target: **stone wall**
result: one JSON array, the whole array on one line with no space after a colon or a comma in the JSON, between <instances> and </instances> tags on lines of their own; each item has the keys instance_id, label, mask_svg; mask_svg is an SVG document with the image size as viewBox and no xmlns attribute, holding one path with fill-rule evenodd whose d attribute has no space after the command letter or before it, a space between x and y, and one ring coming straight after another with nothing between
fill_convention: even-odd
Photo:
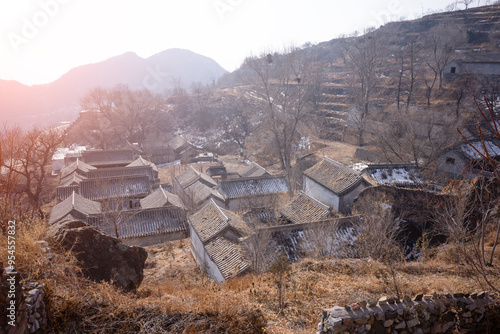
<instances>
[{"instance_id":1,"label":"stone wall","mask_svg":"<svg viewBox=\"0 0 500 334\"><path fill-rule=\"evenodd\" d=\"M337 306L331 309L323 310L321 320L318 326L318 334L353 333L448 333L459 328L459 333L486 333L485 311L494 302L489 297L487 292L468 294L441 294L427 295L419 294L412 299L406 296L402 301L392 298L383 297L376 301L363 301L342 307Z\"/></svg>"}]
</instances>

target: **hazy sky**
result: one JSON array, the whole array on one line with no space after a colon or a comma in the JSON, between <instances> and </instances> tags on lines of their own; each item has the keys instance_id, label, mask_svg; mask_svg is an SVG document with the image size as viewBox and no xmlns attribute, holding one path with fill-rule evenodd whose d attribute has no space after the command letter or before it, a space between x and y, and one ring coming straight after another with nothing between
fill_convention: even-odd
<instances>
[{"instance_id":1,"label":"hazy sky","mask_svg":"<svg viewBox=\"0 0 500 334\"><path fill-rule=\"evenodd\" d=\"M144 0L138 1L118 0L0 0L0 79L12 79L27 84L36 84L54 81L73 67L104 60L131 50L144 58L169 48L184 48L212 58L229 71L236 69L245 57L271 48L276 49L293 44L299 46L309 41L315 43L325 41L370 26L379 26L389 19L393 20L403 17L410 19L427 13L431 10L441 10L454 0L296 0ZM479 0L481 6L487 1ZM472 5L478 6L477 0Z\"/></svg>"}]
</instances>

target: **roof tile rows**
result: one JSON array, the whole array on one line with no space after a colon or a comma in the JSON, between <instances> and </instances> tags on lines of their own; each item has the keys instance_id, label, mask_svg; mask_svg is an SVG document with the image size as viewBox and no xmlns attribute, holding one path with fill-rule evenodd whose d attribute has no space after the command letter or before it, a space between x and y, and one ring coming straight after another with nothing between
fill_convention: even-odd
<instances>
[{"instance_id":1,"label":"roof tile rows","mask_svg":"<svg viewBox=\"0 0 500 334\"><path fill-rule=\"evenodd\" d=\"M115 222L117 223L118 231L118 237L124 239L138 237L143 237L151 235L172 233L179 232L187 232L187 222L184 210L174 206L165 207L150 209L143 209L109 213L105 215L91 216L88 220L89 224L93 225L99 228L109 235L116 236L115 229Z\"/></svg>"},{"instance_id":2,"label":"roof tile rows","mask_svg":"<svg viewBox=\"0 0 500 334\"><path fill-rule=\"evenodd\" d=\"M351 190L363 181L362 176L358 173L351 169L325 156L322 161L305 171L304 174L305 175L328 189L337 195L341 195Z\"/></svg>"},{"instance_id":3,"label":"roof tile rows","mask_svg":"<svg viewBox=\"0 0 500 334\"><path fill-rule=\"evenodd\" d=\"M53 207L50 216L49 220L49 224L53 224L64 219L72 219L76 218L81 219L85 219L86 216L93 214L97 214L101 213L101 204L97 202L87 199L74 192L64 200Z\"/></svg>"},{"instance_id":4,"label":"roof tile rows","mask_svg":"<svg viewBox=\"0 0 500 334\"><path fill-rule=\"evenodd\" d=\"M281 209L282 216L290 221L294 224L313 222L323 220L330 216L330 212L328 206L311 197L302 192L297 196L289 203Z\"/></svg>"},{"instance_id":5,"label":"roof tile rows","mask_svg":"<svg viewBox=\"0 0 500 334\"><path fill-rule=\"evenodd\" d=\"M270 175L267 171L266 169L254 162L251 162L249 166L238 172L239 177L258 177L268 175Z\"/></svg>"},{"instance_id":6,"label":"roof tile rows","mask_svg":"<svg viewBox=\"0 0 500 334\"><path fill-rule=\"evenodd\" d=\"M140 200L141 208L145 209L163 207L169 205L173 205L183 209L185 209L184 204L178 196L167 191L162 187L160 186L152 193L146 197Z\"/></svg>"},{"instance_id":7,"label":"roof tile rows","mask_svg":"<svg viewBox=\"0 0 500 334\"><path fill-rule=\"evenodd\" d=\"M189 217L189 221L192 227L203 244L206 251L212 261L214 262L225 279L238 275L250 268L250 266L244 257L239 245L225 237L226 232L230 230L234 232L241 237L249 235L251 231L247 224L238 216L230 211L221 208L211 199L204 207Z\"/></svg>"},{"instance_id":8,"label":"roof tile rows","mask_svg":"<svg viewBox=\"0 0 500 334\"><path fill-rule=\"evenodd\" d=\"M277 194L289 191L289 186L284 176L265 176L264 177L248 178L242 178L222 180L218 185L217 189L222 196L226 199L231 199L243 197Z\"/></svg>"},{"instance_id":9,"label":"roof tile rows","mask_svg":"<svg viewBox=\"0 0 500 334\"><path fill-rule=\"evenodd\" d=\"M420 174L416 165L414 164L385 164L381 165L369 165L364 171L369 177L374 180L377 185L385 185L408 186L417 186L426 184L423 178Z\"/></svg>"}]
</instances>

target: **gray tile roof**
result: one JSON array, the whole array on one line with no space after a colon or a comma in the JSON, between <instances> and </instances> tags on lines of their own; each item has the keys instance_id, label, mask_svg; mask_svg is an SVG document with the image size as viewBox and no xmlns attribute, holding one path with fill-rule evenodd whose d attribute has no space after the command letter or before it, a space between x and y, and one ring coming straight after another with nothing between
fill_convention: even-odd
<instances>
[{"instance_id":1,"label":"gray tile roof","mask_svg":"<svg viewBox=\"0 0 500 334\"><path fill-rule=\"evenodd\" d=\"M76 171L72 173L61 179L59 186L60 187L76 186L80 184L81 181L87 179L86 177L80 174L79 175Z\"/></svg>"},{"instance_id":2,"label":"gray tile roof","mask_svg":"<svg viewBox=\"0 0 500 334\"><path fill-rule=\"evenodd\" d=\"M203 244L206 252L219 269L225 279L238 275L251 268L248 262L244 257L240 245L234 240L230 240L225 237L227 231L232 231L239 237L245 237L251 234L251 230L241 217L230 211L221 208L211 199L204 207L189 217L189 222L197 235Z\"/></svg>"},{"instance_id":3,"label":"gray tile roof","mask_svg":"<svg viewBox=\"0 0 500 334\"><path fill-rule=\"evenodd\" d=\"M167 234L179 232L187 232L188 226L185 211L177 207L171 206L151 209L142 209L108 213L105 215L96 215L88 217L88 223L99 228L106 233L112 236L116 236L114 225L115 221L118 226L118 234L119 238L123 239L141 237L160 234Z\"/></svg>"},{"instance_id":4,"label":"gray tile roof","mask_svg":"<svg viewBox=\"0 0 500 334\"><path fill-rule=\"evenodd\" d=\"M141 157L143 156L139 156L139 158L138 158L126 166L127 167L139 167L150 166L154 171L158 172L158 170L155 164L143 158Z\"/></svg>"},{"instance_id":5,"label":"gray tile roof","mask_svg":"<svg viewBox=\"0 0 500 334\"><path fill-rule=\"evenodd\" d=\"M218 237L206 243L204 246L207 253L211 259L216 265L220 271L224 279L225 280L239 275L250 269L250 265L242 255L242 252L240 246L222 237Z\"/></svg>"},{"instance_id":6,"label":"gray tile roof","mask_svg":"<svg viewBox=\"0 0 500 334\"><path fill-rule=\"evenodd\" d=\"M80 182L80 193L83 197L95 200L100 200L108 198L129 197L146 197L151 191L151 186L147 175L140 175L138 176L126 176L84 180Z\"/></svg>"},{"instance_id":7,"label":"gray tile roof","mask_svg":"<svg viewBox=\"0 0 500 334\"><path fill-rule=\"evenodd\" d=\"M242 218L230 211L221 208L211 199L205 206L189 217L190 224L192 225L198 236L203 243L219 235L227 229L230 228L232 229L242 236L250 233L251 231L247 224L243 220Z\"/></svg>"},{"instance_id":8,"label":"gray tile roof","mask_svg":"<svg viewBox=\"0 0 500 334\"><path fill-rule=\"evenodd\" d=\"M265 177L247 178L242 178L222 180L217 187L217 189L224 199L231 199L244 197L268 195L282 193L289 191L289 187L284 176L263 176Z\"/></svg>"},{"instance_id":9,"label":"gray tile roof","mask_svg":"<svg viewBox=\"0 0 500 334\"><path fill-rule=\"evenodd\" d=\"M304 174L311 179L322 185L337 195L341 195L348 192L364 181L360 174L349 168L325 156L322 161L305 171Z\"/></svg>"},{"instance_id":10,"label":"gray tile roof","mask_svg":"<svg viewBox=\"0 0 500 334\"><path fill-rule=\"evenodd\" d=\"M82 161L81 159L77 158L74 162L69 165L62 168L61 173L61 179L65 178L71 174L75 172L76 172L82 175L86 175L90 170L93 170L97 168Z\"/></svg>"},{"instance_id":11,"label":"gray tile roof","mask_svg":"<svg viewBox=\"0 0 500 334\"><path fill-rule=\"evenodd\" d=\"M150 181L153 182L156 178L156 174L152 166L146 165L141 166L117 167L99 168L88 172L87 175L88 178L101 178L118 177L140 175L147 175Z\"/></svg>"},{"instance_id":12,"label":"gray tile roof","mask_svg":"<svg viewBox=\"0 0 500 334\"><path fill-rule=\"evenodd\" d=\"M211 187L215 187L217 184L211 177L204 173L197 171L191 166L189 166L189 168L182 174L175 178L183 190L184 189L196 182L199 181Z\"/></svg>"},{"instance_id":13,"label":"gray tile roof","mask_svg":"<svg viewBox=\"0 0 500 334\"><path fill-rule=\"evenodd\" d=\"M212 188L208 186L204 183L200 181L196 181L196 182L192 184L188 187L184 189L184 198L187 202L184 203L189 207L193 207L195 208L202 204L209 199L212 198L219 200L220 202L224 202L224 198L222 196L217 190Z\"/></svg>"},{"instance_id":14,"label":"gray tile roof","mask_svg":"<svg viewBox=\"0 0 500 334\"><path fill-rule=\"evenodd\" d=\"M97 202L87 199L73 192L70 196L52 208L49 220L49 224L53 224L57 222L70 215L74 218L83 219L87 216L93 214L97 214L101 213L101 204Z\"/></svg>"},{"instance_id":15,"label":"gray tile roof","mask_svg":"<svg viewBox=\"0 0 500 334\"><path fill-rule=\"evenodd\" d=\"M140 200L141 207L144 209L162 207L170 205L176 206L180 208L185 210L185 207L180 198L176 195L168 192L160 186L152 193L146 197Z\"/></svg>"},{"instance_id":16,"label":"gray tile roof","mask_svg":"<svg viewBox=\"0 0 500 334\"><path fill-rule=\"evenodd\" d=\"M267 171L266 169L254 162L251 162L249 166L246 167L242 170L237 173L241 177L258 177L268 175L270 175Z\"/></svg>"},{"instance_id":17,"label":"gray tile roof","mask_svg":"<svg viewBox=\"0 0 500 334\"><path fill-rule=\"evenodd\" d=\"M180 153L186 149L190 146L190 143L180 136L176 136L168 142L168 144L175 152L176 153Z\"/></svg>"},{"instance_id":18,"label":"gray tile roof","mask_svg":"<svg viewBox=\"0 0 500 334\"><path fill-rule=\"evenodd\" d=\"M313 222L323 220L329 217L330 215L329 207L315 199L306 194L302 192L297 196L289 203L282 208L281 211L282 216L292 222L293 224Z\"/></svg>"},{"instance_id":19,"label":"gray tile roof","mask_svg":"<svg viewBox=\"0 0 500 334\"><path fill-rule=\"evenodd\" d=\"M114 165L125 165L131 163L134 159L134 151L127 149L118 149L116 150L96 150L86 151L82 152L82 158L84 162L93 166Z\"/></svg>"}]
</instances>

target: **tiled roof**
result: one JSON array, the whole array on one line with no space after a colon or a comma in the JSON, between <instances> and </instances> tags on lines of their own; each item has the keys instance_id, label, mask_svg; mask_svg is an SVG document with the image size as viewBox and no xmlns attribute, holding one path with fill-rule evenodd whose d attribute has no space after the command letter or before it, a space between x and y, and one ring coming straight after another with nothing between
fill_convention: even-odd
<instances>
[{"instance_id":1,"label":"tiled roof","mask_svg":"<svg viewBox=\"0 0 500 334\"><path fill-rule=\"evenodd\" d=\"M82 180L87 179L85 176L78 174L76 171L72 173L61 179L59 186L59 187L63 187L74 186L79 185Z\"/></svg>"},{"instance_id":2,"label":"tiled roof","mask_svg":"<svg viewBox=\"0 0 500 334\"><path fill-rule=\"evenodd\" d=\"M425 184L423 177L420 174L415 164L378 164L376 165L370 165L363 171L378 185L385 185L408 186L417 186Z\"/></svg>"},{"instance_id":3,"label":"tiled roof","mask_svg":"<svg viewBox=\"0 0 500 334\"><path fill-rule=\"evenodd\" d=\"M473 141L469 143L471 144L466 143L461 145L460 148L461 153L468 159L472 160L473 159L482 159L482 155L486 155L487 151L489 155L494 158L500 156L500 148L497 142L487 140L483 142L479 141ZM485 148L486 146L486 150L485 152Z\"/></svg>"},{"instance_id":4,"label":"tiled roof","mask_svg":"<svg viewBox=\"0 0 500 334\"><path fill-rule=\"evenodd\" d=\"M152 208L165 207L163 206L171 205L176 206L180 208L185 209L185 207L181 200L177 195L170 193L166 191L161 186L152 193L146 197L140 200L140 204L143 209Z\"/></svg>"},{"instance_id":5,"label":"tiled roof","mask_svg":"<svg viewBox=\"0 0 500 334\"><path fill-rule=\"evenodd\" d=\"M80 193L83 197L95 200L108 198L127 197L138 197L145 196L151 192L151 188L149 180L146 175L141 175L137 176L127 176L96 179L88 179L80 182Z\"/></svg>"},{"instance_id":6,"label":"tiled roof","mask_svg":"<svg viewBox=\"0 0 500 334\"><path fill-rule=\"evenodd\" d=\"M118 237L124 239L138 237L142 237L159 234L163 234L187 231L187 222L184 210L179 208L170 206L166 207L150 209L143 209L123 211L118 213L109 213L104 216L102 214L89 217L88 223L99 228L106 233L112 236L116 236L114 225L115 221L118 226Z\"/></svg>"},{"instance_id":7,"label":"tiled roof","mask_svg":"<svg viewBox=\"0 0 500 334\"><path fill-rule=\"evenodd\" d=\"M224 199L218 191L214 189L199 181L195 182L185 189L184 188L185 199L188 200L193 207L196 207L211 198L219 199L223 203Z\"/></svg>"},{"instance_id":8,"label":"tiled roof","mask_svg":"<svg viewBox=\"0 0 500 334\"><path fill-rule=\"evenodd\" d=\"M269 175L269 174L266 169L254 162L251 162L249 166L246 167L242 170L237 173L241 177L258 177L262 176Z\"/></svg>"},{"instance_id":9,"label":"tiled roof","mask_svg":"<svg viewBox=\"0 0 500 334\"><path fill-rule=\"evenodd\" d=\"M138 158L126 166L127 167L135 167L150 166L154 171L158 171L158 170L155 164L143 158L141 157L143 156L139 156L139 158Z\"/></svg>"},{"instance_id":10,"label":"tiled roof","mask_svg":"<svg viewBox=\"0 0 500 334\"><path fill-rule=\"evenodd\" d=\"M184 189L188 187L197 181L199 181L211 187L215 187L217 184L211 177L204 173L199 172L195 170L192 166L188 166L190 167L182 174L175 178L183 190Z\"/></svg>"},{"instance_id":11,"label":"tiled roof","mask_svg":"<svg viewBox=\"0 0 500 334\"><path fill-rule=\"evenodd\" d=\"M217 266L225 280L237 276L250 269L250 266L243 256L239 246L222 237L217 237L211 240L204 245L207 253L211 259Z\"/></svg>"},{"instance_id":12,"label":"tiled roof","mask_svg":"<svg viewBox=\"0 0 500 334\"><path fill-rule=\"evenodd\" d=\"M305 171L304 174L311 179L322 185L337 195L341 195L347 192L362 182L364 181L361 175L353 170L337 162L326 157L324 157L322 161Z\"/></svg>"},{"instance_id":13,"label":"tiled roof","mask_svg":"<svg viewBox=\"0 0 500 334\"><path fill-rule=\"evenodd\" d=\"M117 150L100 150L86 151L82 152L82 157L83 161L91 165L95 166L116 164L127 164L133 162L134 153L132 150L126 149L121 149Z\"/></svg>"},{"instance_id":14,"label":"tiled roof","mask_svg":"<svg viewBox=\"0 0 500 334\"><path fill-rule=\"evenodd\" d=\"M222 180L219 184L217 188L220 194L226 199L231 199L243 197L257 196L282 193L289 191L289 187L284 176L265 176L264 177L250 178L242 178Z\"/></svg>"},{"instance_id":15,"label":"tiled roof","mask_svg":"<svg viewBox=\"0 0 500 334\"><path fill-rule=\"evenodd\" d=\"M247 224L237 215L227 210L221 208L211 199L205 206L189 217L189 220L201 241L204 243L217 236L222 232L229 228L231 228L236 231L242 236L250 233L250 230Z\"/></svg>"},{"instance_id":16,"label":"tiled roof","mask_svg":"<svg viewBox=\"0 0 500 334\"><path fill-rule=\"evenodd\" d=\"M190 145L185 139L180 136L177 136L175 137L169 141L169 145L176 153L180 153L182 151L186 148L190 146Z\"/></svg>"},{"instance_id":17,"label":"tiled roof","mask_svg":"<svg viewBox=\"0 0 500 334\"><path fill-rule=\"evenodd\" d=\"M323 220L330 216L330 212L328 206L311 197L302 192L292 200L292 201L282 208L281 213L283 216L294 224L302 223L306 223L318 221Z\"/></svg>"},{"instance_id":18,"label":"tiled roof","mask_svg":"<svg viewBox=\"0 0 500 334\"><path fill-rule=\"evenodd\" d=\"M96 169L96 167L94 167L82 161L81 159L77 158L74 162L69 165L62 168L61 173L61 179L65 178L69 175L75 172L84 175L90 171Z\"/></svg>"},{"instance_id":19,"label":"tiled roof","mask_svg":"<svg viewBox=\"0 0 500 334\"><path fill-rule=\"evenodd\" d=\"M91 214L99 214L101 211L101 207L100 203L87 199L73 192L70 196L52 208L51 215L50 214L49 224L55 223L59 221L65 217L71 214L73 218L77 218L82 219Z\"/></svg>"},{"instance_id":20,"label":"tiled roof","mask_svg":"<svg viewBox=\"0 0 500 334\"><path fill-rule=\"evenodd\" d=\"M152 166L146 165L147 166L141 166L119 167L104 168L100 168L92 170L87 173L88 178L100 178L119 177L128 176L143 175L147 175L150 181L155 181L155 174L153 170Z\"/></svg>"}]
</instances>

